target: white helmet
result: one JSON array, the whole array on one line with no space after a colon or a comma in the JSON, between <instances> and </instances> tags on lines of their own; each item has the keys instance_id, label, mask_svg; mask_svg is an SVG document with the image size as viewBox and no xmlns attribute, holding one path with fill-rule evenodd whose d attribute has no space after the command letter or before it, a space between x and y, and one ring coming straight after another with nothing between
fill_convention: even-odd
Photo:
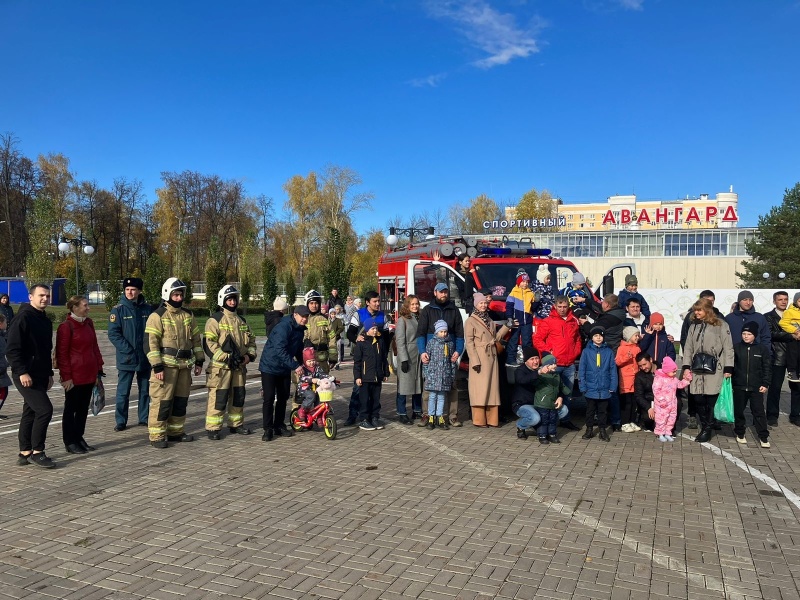
<instances>
[{"instance_id":1,"label":"white helmet","mask_svg":"<svg viewBox=\"0 0 800 600\"><path fill-rule=\"evenodd\" d=\"M186 285L179 278L172 277L167 279L162 287L161 299L165 301L169 301L173 292L177 290L186 290Z\"/></svg>"},{"instance_id":2,"label":"white helmet","mask_svg":"<svg viewBox=\"0 0 800 600\"><path fill-rule=\"evenodd\" d=\"M304 297L306 307L310 301L315 300L321 304L322 302L322 297L320 293L313 289L307 292Z\"/></svg>"},{"instance_id":3,"label":"white helmet","mask_svg":"<svg viewBox=\"0 0 800 600\"><path fill-rule=\"evenodd\" d=\"M219 291L217 296L217 300L218 306L223 307L226 299L230 296L239 296L240 294L238 290L232 285L224 285Z\"/></svg>"}]
</instances>

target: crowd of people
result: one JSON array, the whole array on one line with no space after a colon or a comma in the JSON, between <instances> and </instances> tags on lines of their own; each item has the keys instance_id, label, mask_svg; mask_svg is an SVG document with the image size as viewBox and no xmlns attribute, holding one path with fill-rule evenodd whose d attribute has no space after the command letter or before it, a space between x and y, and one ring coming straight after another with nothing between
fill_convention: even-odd
<instances>
[{"instance_id":1,"label":"crowd of people","mask_svg":"<svg viewBox=\"0 0 800 600\"><path fill-rule=\"evenodd\" d=\"M578 272L562 291L553 289L547 269L538 269L534 283L525 271L519 271L502 315L491 309L491 293L473 288L468 317L464 322L445 282L434 285L432 302L423 307L415 295L405 297L393 325L381 309L379 293L369 291L362 300L332 292L325 303L320 292L309 290L302 305L291 308L279 296L264 317L268 337L257 364L261 376L263 441L294 435L285 418L293 387L300 412L314 407L316 386L335 382L331 370L340 370L349 344L354 379L345 425L371 431L385 428L381 415L382 384L397 374L396 412L399 423L435 429L461 427L468 418L475 427L492 428L516 417L516 437L525 440L534 432L542 444L558 443L557 426L578 431L570 419L570 407L576 388L586 401L585 440L610 441L613 432L651 431L661 442L673 442L684 402L688 413L688 429L697 429L696 442L707 442L721 425L713 415L718 398L728 382L732 391L733 427L738 444L747 444L745 410L749 405L759 446L769 448L769 430L778 423L780 391L786 377L791 391L790 423L800 426L800 293L775 292L772 310L763 315L755 310L753 293L743 289L727 316L714 307L715 293L705 289L686 315L680 335L680 354L659 313L651 312L634 275L626 276L625 289L596 301ZM160 305L153 307L143 299L141 278L126 278L120 301L109 314L108 337L115 348L118 380L115 408L115 432L127 429L130 390L135 373L138 386L138 424L147 427L150 444L159 449L195 439L184 431L192 372L199 376L208 357L205 431L210 440L218 441L226 421L230 434L249 435L254 431L244 426L245 369L257 360L255 338L247 322L238 314L239 292L233 285L225 285L217 295L218 307L201 332L192 313L183 307L186 285L174 276L163 284ZM64 446L68 453L81 454L95 450L84 438L90 396L103 377L103 362L86 298L70 297L66 319L59 325L53 350L53 324L44 311L50 300L49 286L36 284L16 315L0 300L0 358L0 409L9 389L8 367L23 399L18 463L53 468L56 463L44 453L47 428L54 410L48 394L57 368L65 395L62 424ZM462 359L467 357L469 412L459 404L458 381ZM458 266L469 276L468 259Z\"/></svg>"}]
</instances>

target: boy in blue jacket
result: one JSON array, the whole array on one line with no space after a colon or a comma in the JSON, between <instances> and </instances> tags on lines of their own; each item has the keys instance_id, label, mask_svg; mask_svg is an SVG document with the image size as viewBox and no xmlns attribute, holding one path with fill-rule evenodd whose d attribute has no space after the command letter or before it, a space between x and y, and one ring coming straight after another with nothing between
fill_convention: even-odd
<instances>
[{"instance_id":1,"label":"boy in blue jacket","mask_svg":"<svg viewBox=\"0 0 800 600\"><path fill-rule=\"evenodd\" d=\"M613 351L604 341L605 332L603 327L595 326L590 331L591 340L587 345L581 355L579 366L579 386L587 401L586 432L581 438L588 440L595 436L594 426L596 420L599 427L598 431L600 439L606 442L610 439L607 432L607 424L608 402L611 396L618 388L618 375Z\"/></svg>"},{"instance_id":2,"label":"boy in blue jacket","mask_svg":"<svg viewBox=\"0 0 800 600\"><path fill-rule=\"evenodd\" d=\"M641 307L641 312L646 318L651 316L651 312L648 304L642 295L638 291L638 280L636 276L637 275L629 274L625 276L625 288L618 293L618 305L626 309L627 311L627 304L632 299L638 299Z\"/></svg>"}]
</instances>

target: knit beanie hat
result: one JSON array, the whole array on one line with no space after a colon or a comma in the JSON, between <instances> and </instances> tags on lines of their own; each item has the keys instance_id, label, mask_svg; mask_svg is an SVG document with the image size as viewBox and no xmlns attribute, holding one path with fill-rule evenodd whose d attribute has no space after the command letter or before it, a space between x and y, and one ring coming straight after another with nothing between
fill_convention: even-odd
<instances>
[{"instance_id":1,"label":"knit beanie hat","mask_svg":"<svg viewBox=\"0 0 800 600\"><path fill-rule=\"evenodd\" d=\"M441 331L448 331L448 325L446 321L443 320L439 320L435 322L434 327L435 333L437 333Z\"/></svg>"},{"instance_id":2,"label":"knit beanie hat","mask_svg":"<svg viewBox=\"0 0 800 600\"><path fill-rule=\"evenodd\" d=\"M753 321L749 321L744 324L742 328L742 332L748 332L757 337L759 330L759 326L757 322Z\"/></svg>"},{"instance_id":3,"label":"knit beanie hat","mask_svg":"<svg viewBox=\"0 0 800 600\"><path fill-rule=\"evenodd\" d=\"M526 271L524 269L520 268L517 273L516 281L516 285L519 287L522 281L526 281L530 282L530 277Z\"/></svg>"},{"instance_id":4,"label":"knit beanie hat","mask_svg":"<svg viewBox=\"0 0 800 600\"><path fill-rule=\"evenodd\" d=\"M665 325L665 320L662 314L657 312L653 312L650 317L650 325L659 323L663 325L664 323Z\"/></svg>"},{"instance_id":5,"label":"knit beanie hat","mask_svg":"<svg viewBox=\"0 0 800 600\"><path fill-rule=\"evenodd\" d=\"M597 325L599 326L593 326L590 330L590 336L593 337L594 335L598 335L598 334L604 337L605 337L605 329L601 326Z\"/></svg>"},{"instance_id":6,"label":"knit beanie hat","mask_svg":"<svg viewBox=\"0 0 800 600\"><path fill-rule=\"evenodd\" d=\"M306 347L303 351L302 356L304 364L307 361L316 359L316 352L314 347Z\"/></svg>"},{"instance_id":7,"label":"knit beanie hat","mask_svg":"<svg viewBox=\"0 0 800 600\"><path fill-rule=\"evenodd\" d=\"M539 357L540 355L538 351L533 347L529 347L525 346L523 349L523 362L527 362L530 358L535 357Z\"/></svg>"},{"instance_id":8,"label":"knit beanie hat","mask_svg":"<svg viewBox=\"0 0 800 600\"><path fill-rule=\"evenodd\" d=\"M747 299L754 300L754 297L751 291L747 290L743 290L738 294L737 301L738 302Z\"/></svg>"},{"instance_id":9,"label":"knit beanie hat","mask_svg":"<svg viewBox=\"0 0 800 600\"><path fill-rule=\"evenodd\" d=\"M677 366L674 360L668 356L665 356L662 361L661 370L665 373L669 373L673 372L677 370Z\"/></svg>"},{"instance_id":10,"label":"knit beanie hat","mask_svg":"<svg viewBox=\"0 0 800 600\"><path fill-rule=\"evenodd\" d=\"M473 303L476 307L480 302L487 300L487 296L482 293L478 292L477 292L473 294Z\"/></svg>"},{"instance_id":11,"label":"knit beanie hat","mask_svg":"<svg viewBox=\"0 0 800 600\"><path fill-rule=\"evenodd\" d=\"M275 301L273 303L273 309L276 310L280 311L284 311L288 306L287 302L280 297L276 297Z\"/></svg>"},{"instance_id":12,"label":"knit beanie hat","mask_svg":"<svg viewBox=\"0 0 800 600\"><path fill-rule=\"evenodd\" d=\"M550 276L550 271L546 264L539 265L536 275L537 281L544 284L546 279Z\"/></svg>"},{"instance_id":13,"label":"knit beanie hat","mask_svg":"<svg viewBox=\"0 0 800 600\"><path fill-rule=\"evenodd\" d=\"M545 355L542 359L541 364L547 366L545 365L557 364L557 361L555 356L551 354L545 354Z\"/></svg>"},{"instance_id":14,"label":"knit beanie hat","mask_svg":"<svg viewBox=\"0 0 800 600\"><path fill-rule=\"evenodd\" d=\"M365 320L363 326L364 327L364 331L367 332L374 327L377 326L377 322L375 318L371 317L366 319Z\"/></svg>"},{"instance_id":15,"label":"knit beanie hat","mask_svg":"<svg viewBox=\"0 0 800 600\"><path fill-rule=\"evenodd\" d=\"M640 333L639 328L634 326L628 326L623 329L623 339L626 341L630 341L634 335Z\"/></svg>"},{"instance_id":16,"label":"knit beanie hat","mask_svg":"<svg viewBox=\"0 0 800 600\"><path fill-rule=\"evenodd\" d=\"M573 276L572 283L576 285L581 284L585 284L586 280L585 276L580 273L575 272Z\"/></svg>"}]
</instances>

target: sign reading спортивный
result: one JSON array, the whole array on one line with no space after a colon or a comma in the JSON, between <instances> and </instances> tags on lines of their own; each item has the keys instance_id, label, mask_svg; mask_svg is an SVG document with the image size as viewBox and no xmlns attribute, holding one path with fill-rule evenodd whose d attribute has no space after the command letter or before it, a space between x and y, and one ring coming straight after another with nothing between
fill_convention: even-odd
<instances>
[{"instance_id":1,"label":"sign reading \u0441\u043f\u043e\u0440\u0442\u0438\u0432\u043d\u044b\u0439","mask_svg":"<svg viewBox=\"0 0 800 600\"><path fill-rule=\"evenodd\" d=\"M524 228L541 227L553 228L566 226L566 217L561 216L554 218L529 219L493 220L491 221L487 220L482 223L485 230L494 229L504 229L508 230Z\"/></svg>"}]
</instances>

